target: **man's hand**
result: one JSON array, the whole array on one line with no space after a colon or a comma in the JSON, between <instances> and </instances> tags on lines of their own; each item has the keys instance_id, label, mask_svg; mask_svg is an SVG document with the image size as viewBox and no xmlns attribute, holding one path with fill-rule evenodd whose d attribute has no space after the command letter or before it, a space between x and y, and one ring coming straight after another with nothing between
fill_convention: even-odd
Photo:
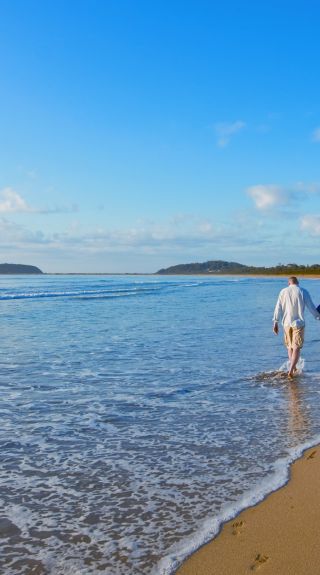
<instances>
[{"instance_id":1,"label":"man's hand","mask_svg":"<svg viewBox=\"0 0 320 575\"><path fill-rule=\"evenodd\" d=\"M274 334L277 335L278 335L279 331L279 327L277 322L274 322L273 329Z\"/></svg>"}]
</instances>

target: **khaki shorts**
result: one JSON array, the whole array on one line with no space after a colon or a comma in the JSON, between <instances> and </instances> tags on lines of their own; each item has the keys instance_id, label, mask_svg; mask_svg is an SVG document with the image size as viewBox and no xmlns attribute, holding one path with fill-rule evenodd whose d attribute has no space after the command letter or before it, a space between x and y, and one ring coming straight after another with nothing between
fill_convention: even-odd
<instances>
[{"instance_id":1,"label":"khaki shorts","mask_svg":"<svg viewBox=\"0 0 320 575\"><path fill-rule=\"evenodd\" d=\"M299 328L295 327L286 327L284 330L284 338L285 346L288 348L296 348L300 349L303 347L304 339L304 327Z\"/></svg>"}]
</instances>

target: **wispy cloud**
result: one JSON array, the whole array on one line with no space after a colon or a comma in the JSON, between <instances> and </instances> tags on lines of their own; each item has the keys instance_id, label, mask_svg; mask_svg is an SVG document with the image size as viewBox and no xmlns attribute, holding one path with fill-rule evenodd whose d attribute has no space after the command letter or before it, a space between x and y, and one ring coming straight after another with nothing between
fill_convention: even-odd
<instances>
[{"instance_id":1,"label":"wispy cloud","mask_svg":"<svg viewBox=\"0 0 320 575\"><path fill-rule=\"evenodd\" d=\"M30 229L26 226L18 224L0 216L0 255L5 262L23 256L25 261L35 262L46 270L85 271L95 270L106 271L138 271L142 264L143 271L166 267L166 262L174 263L186 261L201 261L205 259L236 259L246 264L252 258L259 258L263 252L270 258L277 257L279 245L291 244L290 230L286 232L282 242L281 230L275 226L272 219L258 218L251 213L244 217L220 223L196 215L180 214L162 222L149 222L142 220L133 226L121 229L102 227L87 227L78 222L73 221L64 231L51 232L45 229ZM142 262L149 262L146 268ZM297 238L295 228L293 238Z\"/></svg>"},{"instance_id":2,"label":"wispy cloud","mask_svg":"<svg viewBox=\"0 0 320 575\"><path fill-rule=\"evenodd\" d=\"M307 182L299 181L292 187L292 191L297 193L301 195L305 195L306 196L314 194L320 194L320 183L316 182L312 182L308 183Z\"/></svg>"},{"instance_id":3,"label":"wispy cloud","mask_svg":"<svg viewBox=\"0 0 320 575\"><path fill-rule=\"evenodd\" d=\"M0 191L0 213L3 214L24 213L43 214L66 213L70 213L78 211L78 206L74 204L70 206L59 206L40 208L34 207L29 204L20 194L10 187L6 187Z\"/></svg>"},{"instance_id":4,"label":"wispy cloud","mask_svg":"<svg viewBox=\"0 0 320 575\"><path fill-rule=\"evenodd\" d=\"M219 123L215 125L215 129L217 136L217 145L222 148L226 147L230 142L231 138L246 127L246 123L240 120L230 123L225 122L223 123Z\"/></svg>"},{"instance_id":5,"label":"wispy cloud","mask_svg":"<svg viewBox=\"0 0 320 575\"><path fill-rule=\"evenodd\" d=\"M37 178L37 174L36 170L31 169L26 172L26 176L31 179L34 180Z\"/></svg>"},{"instance_id":6,"label":"wispy cloud","mask_svg":"<svg viewBox=\"0 0 320 575\"><path fill-rule=\"evenodd\" d=\"M301 229L309 233L310 235L315 236L320 236L320 215L305 215L300 219Z\"/></svg>"},{"instance_id":7,"label":"wispy cloud","mask_svg":"<svg viewBox=\"0 0 320 575\"><path fill-rule=\"evenodd\" d=\"M312 134L311 138L313 142L319 143L320 141L320 127L317 127L312 133Z\"/></svg>"},{"instance_id":8,"label":"wispy cloud","mask_svg":"<svg viewBox=\"0 0 320 575\"><path fill-rule=\"evenodd\" d=\"M289 197L288 192L280 186L276 185L256 185L248 188L247 193L252 199L257 209L263 211L271 209L276 206L283 205L287 204Z\"/></svg>"},{"instance_id":9,"label":"wispy cloud","mask_svg":"<svg viewBox=\"0 0 320 575\"><path fill-rule=\"evenodd\" d=\"M0 231L1 247L6 249L15 247L23 249L31 245L35 245L44 243L48 243L48 239L45 234L45 233L39 230L35 231L30 230L25 226L12 222L1 216L0 221Z\"/></svg>"},{"instance_id":10,"label":"wispy cloud","mask_svg":"<svg viewBox=\"0 0 320 575\"><path fill-rule=\"evenodd\" d=\"M40 214L55 214L70 213L74 213L79 211L79 208L77 204L72 204L68 205L59 205L51 207L35 209L34 212Z\"/></svg>"},{"instance_id":11,"label":"wispy cloud","mask_svg":"<svg viewBox=\"0 0 320 575\"><path fill-rule=\"evenodd\" d=\"M254 202L256 209L262 212L267 212L281 206L285 206L290 207L296 202L303 200L312 195L320 193L320 183L312 183L298 182L290 186L287 187L275 184L260 185L262 184L252 186L247 189L247 193Z\"/></svg>"},{"instance_id":12,"label":"wispy cloud","mask_svg":"<svg viewBox=\"0 0 320 575\"><path fill-rule=\"evenodd\" d=\"M215 250L218 245L222 246L231 245L238 246L240 242L251 243L245 236L247 232L238 234L234 226L222 225L218 226L208 219L195 216L186 220L184 224L178 225L173 222L174 218L162 223L152 223L124 229L110 229L104 228L86 229L79 225L71 224L69 229L63 232L49 233L40 230L32 231L23 226L10 222L4 218L0 218L0 235L2 247L9 246L27 250L31 248L36 248L41 251L54 249L62 252L87 254L112 253L141 254L182 253L186 250L196 253L210 247Z\"/></svg>"},{"instance_id":13,"label":"wispy cloud","mask_svg":"<svg viewBox=\"0 0 320 575\"><path fill-rule=\"evenodd\" d=\"M32 212L33 210L22 197L21 195L11 188L8 187L3 189L0 193L0 213L21 213Z\"/></svg>"}]
</instances>

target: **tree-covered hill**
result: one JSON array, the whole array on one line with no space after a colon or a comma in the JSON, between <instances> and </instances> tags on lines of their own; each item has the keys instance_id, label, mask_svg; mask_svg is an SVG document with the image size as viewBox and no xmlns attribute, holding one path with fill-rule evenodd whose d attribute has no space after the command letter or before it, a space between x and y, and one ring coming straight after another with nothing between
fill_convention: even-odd
<instances>
[{"instance_id":1,"label":"tree-covered hill","mask_svg":"<svg viewBox=\"0 0 320 575\"><path fill-rule=\"evenodd\" d=\"M297 275L301 274L320 275L320 264L306 265L299 265L294 263L286 264L278 264L277 266L269 267L263 267L249 266L235 262L231 262L219 260L214 260L201 263L195 263L181 264L161 269L156 273L161 275L182 274L210 274L214 275L233 274L249 274L256 275L260 274L265 275Z\"/></svg>"},{"instance_id":2,"label":"tree-covered hill","mask_svg":"<svg viewBox=\"0 0 320 575\"><path fill-rule=\"evenodd\" d=\"M43 273L38 267L29 265L2 263L4 264L0 264L0 274L41 274Z\"/></svg>"}]
</instances>

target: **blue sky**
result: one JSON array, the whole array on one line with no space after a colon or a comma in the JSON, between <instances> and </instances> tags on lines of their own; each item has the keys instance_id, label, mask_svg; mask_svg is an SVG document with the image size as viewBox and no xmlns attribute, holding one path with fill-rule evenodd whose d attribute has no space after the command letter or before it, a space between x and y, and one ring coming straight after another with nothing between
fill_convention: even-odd
<instances>
[{"instance_id":1,"label":"blue sky","mask_svg":"<svg viewBox=\"0 0 320 575\"><path fill-rule=\"evenodd\" d=\"M0 0L1 89L0 94L0 261L35 264L48 272L150 272L173 264L212 259L223 259L258 265L271 265L279 262L320 263L320 92L318 27L320 8L318 1L228 1L54 0Z\"/></svg>"}]
</instances>

